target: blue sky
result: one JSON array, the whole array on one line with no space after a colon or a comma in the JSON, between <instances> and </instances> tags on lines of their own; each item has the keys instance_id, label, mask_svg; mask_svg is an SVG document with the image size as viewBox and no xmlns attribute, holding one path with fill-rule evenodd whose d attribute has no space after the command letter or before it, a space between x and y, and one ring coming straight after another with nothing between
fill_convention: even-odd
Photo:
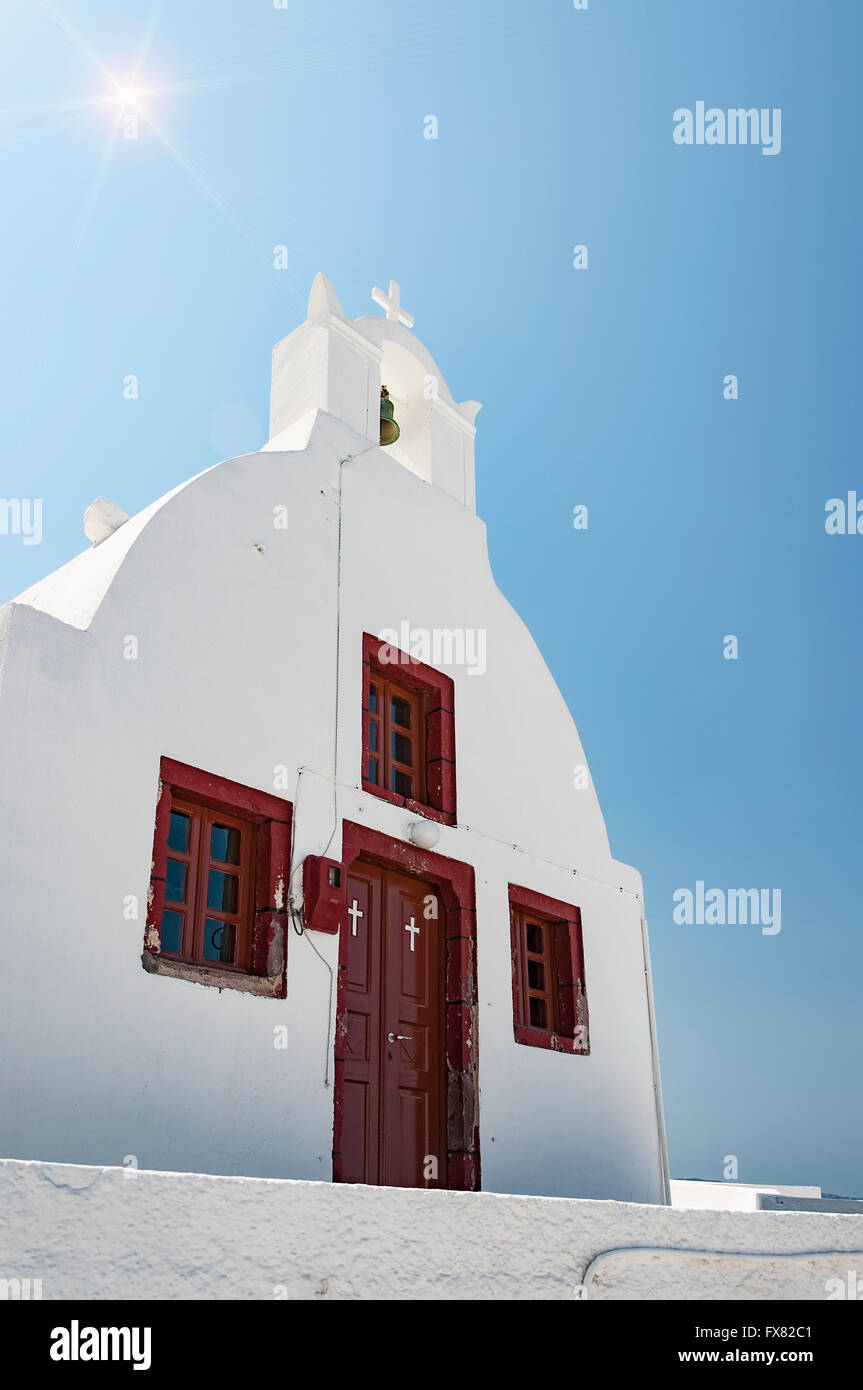
<instances>
[{"instance_id":1,"label":"blue sky","mask_svg":"<svg viewBox=\"0 0 863 1390\"><path fill-rule=\"evenodd\" d=\"M265 441L271 345L303 319L311 278L324 269L350 314L370 312L369 289L393 277L457 399L479 399L478 490L497 581L531 627L578 723L617 856L645 874L672 1175L720 1178L725 1155L737 1155L740 1180L820 1184L828 1191L863 1193L860 850L861 684L860 588L863 536L827 536L824 503L863 486L853 404L859 392L860 192L856 97L863 10L796 0L590 0L587 12L564 0L413 4L369 0L185 0L160 7L149 0L7 0L0 18L0 155L4 192L0 351L1 495L44 499L43 543L0 535L0 602L82 550L81 513L101 493L131 513L203 467ZM782 152L771 158L754 147L675 145L673 111L707 106L782 108ZM674 923L672 894L701 880L709 887L782 889L782 931ZM147 33L151 39L136 80L152 123L105 151L120 108L102 98L131 79ZM574 505L589 506L588 530L572 529ZM589 269L573 269L573 245L588 245ZM289 270L273 269L274 245L288 246ZM723 659L724 635L739 637L739 659ZM739 400L722 398L727 373L739 377ZM439 139L422 138L426 115L438 116ZM138 377L139 399L124 400L123 379Z\"/></svg>"}]
</instances>

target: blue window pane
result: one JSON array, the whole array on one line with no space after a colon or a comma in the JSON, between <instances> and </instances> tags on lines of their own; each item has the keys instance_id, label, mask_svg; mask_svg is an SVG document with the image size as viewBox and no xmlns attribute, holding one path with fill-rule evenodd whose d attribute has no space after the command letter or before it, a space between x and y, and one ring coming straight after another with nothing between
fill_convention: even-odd
<instances>
[{"instance_id":1,"label":"blue window pane","mask_svg":"<svg viewBox=\"0 0 863 1390\"><path fill-rule=\"evenodd\" d=\"M241 853L241 833L238 829L218 824L213 824L211 834L211 859L224 863L239 864Z\"/></svg>"},{"instance_id":2,"label":"blue window pane","mask_svg":"<svg viewBox=\"0 0 863 1390\"><path fill-rule=\"evenodd\" d=\"M183 814L182 810L171 810L171 826L168 832L168 849L177 849L184 855L189 852L189 817Z\"/></svg>"},{"instance_id":3,"label":"blue window pane","mask_svg":"<svg viewBox=\"0 0 863 1390\"><path fill-rule=\"evenodd\" d=\"M183 813L172 810L170 816L170 825L168 839L168 847L183 852L188 852L189 843L190 817Z\"/></svg>"},{"instance_id":4,"label":"blue window pane","mask_svg":"<svg viewBox=\"0 0 863 1390\"><path fill-rule=\"evenodd\" d=\"M162 918L161 931L161 951L180 955L182 947L183 921L183 914L170 911L165 911Z\"/></svg>"},{"instance_id":5,"label":"blue window pane","mask_svg":"<svg viewBox=\"0 0 863 1390\"><path fill-rule=\"evenodd\" d=\"M224 963L233 963L234 959L236 935L235 925L208 918L205 925L204 957L209 960L220 961Z\"/></svg>"},{"instance_id":6,"label":"blue window pane","mask_svg":"<svg viewBox=\"0 0 863 1390\"><path fill-rule=\"evenodd\" d=\"M182 862L169 859L167 863L165 896L169 901L182 903L186 901L187 866Z\"/></svg>"},{"instance_id":7,"label":"blue window pane","mask_svg":"<svg viewBox=\"0 0 863 1390\"><path fill-rule=\"evenodd\" d=\"M224 873L218 870L211 869L209 873L207 906L214 909L232 913L238 910L238 894L239 880L237 876Z\"/></svg>"}]
</instances>

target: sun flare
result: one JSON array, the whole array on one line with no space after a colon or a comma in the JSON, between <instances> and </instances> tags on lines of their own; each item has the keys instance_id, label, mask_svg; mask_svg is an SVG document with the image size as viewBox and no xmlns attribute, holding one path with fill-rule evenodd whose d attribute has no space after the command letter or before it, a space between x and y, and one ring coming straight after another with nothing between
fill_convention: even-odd
<instances>
[{"instance_id":1,"label":"sun flare","mask_svg":"<svg viewBox=\"0 0 863 1390\"><path fill-rule=\"evenodd\" d=\"M127 86L115 81L115 89L112 96L108 98L113 104L138 111L142 99L153 89L148 87Z\"/></svg>"}]
</instances>

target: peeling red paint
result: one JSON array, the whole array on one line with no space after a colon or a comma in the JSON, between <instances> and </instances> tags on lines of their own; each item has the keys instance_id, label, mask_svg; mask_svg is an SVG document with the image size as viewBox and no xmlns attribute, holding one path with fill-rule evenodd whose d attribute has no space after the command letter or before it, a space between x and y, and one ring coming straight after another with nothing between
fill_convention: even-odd
<instances>
[{"instance_id":1,"label":"peeling red paint","mask_svg":"<svg viewBox=\"0 0 863 1390\"><path fill-rule=\"evenodd\" d=\"M145 940L145 966L151 971L221 988L233 988L277 998L286 998L286 945L288 914L284 902L284 887L289 870L292 803L260 790L242 785L167 758L161 759ZM254 822L258 826L255 850L255 907L252 931L252 954L250 974L246 975L160 957L160 931L164 906L167 845L172 799L181 798Z\"/></svg>"}]
</instances>

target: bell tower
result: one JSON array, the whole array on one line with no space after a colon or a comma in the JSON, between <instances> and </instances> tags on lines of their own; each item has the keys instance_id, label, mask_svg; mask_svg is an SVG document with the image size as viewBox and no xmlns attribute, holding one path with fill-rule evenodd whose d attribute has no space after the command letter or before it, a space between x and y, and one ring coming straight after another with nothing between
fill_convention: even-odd
<instances>
[{"instance_id":1,"label":"bell tower","mask_svg":"<svg viewBox=\"0 0 863 1390\"><path fill-rule=\"evenodd\" d=\"M344 314L330 282L319 272L312 285L306 321L274 347L272 368L269 448L277 447L277 437L311 412L322 410L338 418L371 443L379 440L379 418L381 349L360 332Z\"/></svg>"},{"instance_id":2,"label":"bell tower","mask_svg":"<svg viewBox=\"0 0 863 1390\"><path fill-rule=\"evenodd\" d=\"M475 400L456 404L434 359L411 330L414 319L401 305L399 282L390 281L388 294L376 287L371 297L385 312L385 318L371 315L352 320L345 315L331 285L322 274L317 274L311 290L307 320L273 349L269 450L278 450L280 436L308 414L320 409L340 419L370 443L378 443L407 470L444 491L471 510L475 510L474 444L476 415L481 407ZM393 421L399 431L386 427L382 436L382 421Z\"/></svg>"}]
</instances>

